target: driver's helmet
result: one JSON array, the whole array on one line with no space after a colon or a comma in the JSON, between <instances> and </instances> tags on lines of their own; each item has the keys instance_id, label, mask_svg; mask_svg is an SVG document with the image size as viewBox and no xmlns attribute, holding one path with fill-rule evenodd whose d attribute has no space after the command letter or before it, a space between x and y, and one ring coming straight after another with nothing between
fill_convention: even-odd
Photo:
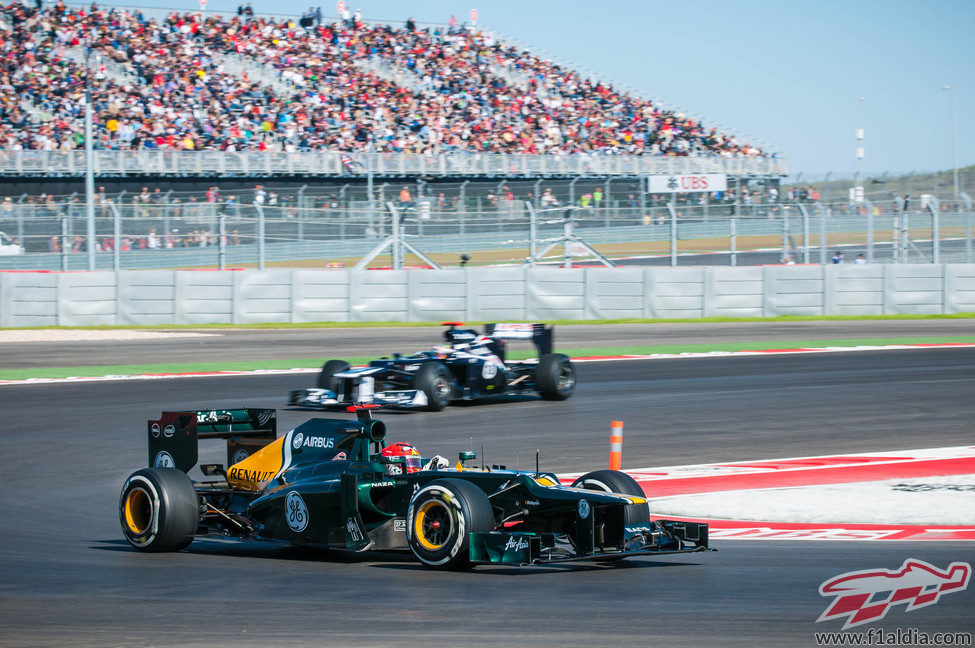
<instances>
[{"instance_id":1,"label":"driver's helmet","mask_svg":"<svg viewBox=\"0 0 975 648\"><path fill-rule=\"evenodd\" d=\"M411 444L404 442L398 442L387 446L381 451L381 456L388 459L401 458L393 463L389 463L386 468L387 474L394 475L418 472L422 465L421 455Z\"/></svg>"}]
</instances>

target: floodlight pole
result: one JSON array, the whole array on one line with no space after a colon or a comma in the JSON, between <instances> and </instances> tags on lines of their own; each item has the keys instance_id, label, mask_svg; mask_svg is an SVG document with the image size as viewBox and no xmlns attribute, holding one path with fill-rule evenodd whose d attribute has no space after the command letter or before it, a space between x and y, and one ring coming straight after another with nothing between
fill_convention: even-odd
<instances>
[{"instance_id":1,"label":"floodlight pole","mask_svg":"<svg viewBox=\"0 0 975 648\"><path fill-rule=\"evenodd\" d=\"M854 184L854 204L860 204L862 177L862 162L864 155L864 147L863 143L864 135L864 131L860 126L860 104L866 99L863 97L857 97L856 102L855 134L856 142L855 150L856 170Z\"/></svg>"},{"instance_id":2,"label":"floodlight pole","mask_svg":"<svg viewBox=\"0 0 975 648\"><path fill-rule=\"evenodd\" d=\"M953 86L946 86L941 89L950 92L951 108L952 147L953 165L953 194L954 200L957 204L960 195L959 176L957 149L957 128L956 109L955 94Z\"/></svg>"},{"instance_id":3,"label":"floodlight pole","mask_svg":"<svg viewBox=\"0 0 975 648\"><path fill-rule=\"evenodd\" d=\"M90 67L91 43L89 42L85 57L85 111L84 115L85 169L85 181L87 228L87 245L88 271L94 271L96 266L95 247L95 224L94 189L93 131L90 80Z\"/></svg>"}]
</instances>

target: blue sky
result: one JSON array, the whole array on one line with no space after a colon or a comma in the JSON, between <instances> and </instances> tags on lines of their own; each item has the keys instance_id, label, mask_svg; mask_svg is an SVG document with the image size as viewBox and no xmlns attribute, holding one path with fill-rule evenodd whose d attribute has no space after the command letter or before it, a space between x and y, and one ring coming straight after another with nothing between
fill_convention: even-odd
<instances>
[{"instance_id":1,"label":"blue sky","mask_svg":"<svg viewBox=\"0 0 975 648\"><path fill-rule=\"evenodd\" d=\"M464 0L345 0L351 9L361 8L366 19L446 21L452 13L464 21L473 7L478 8L480 24L586 67L686 112L745 134L750 141L764 140L787 156L793 173L851 175L854 168L854 127L857 97L862 97L860 123L866 131L864 169L872 174L947 169L952 166L949 93L940 89L946 85L954 86L958 124L958 154L960 166L975 164L975 9L975 0L909 2L901 0L820 0L816 2L739 0L686 2L563 0ZM305 11L308 2L253 0L254 11L280 13ZM197 2L142 0L146 5L197 8ZM207 9L234 10L237 0L209 0ZM335 15L335 0L321 4L325 15Z\"/></svg>"}]
</instances>

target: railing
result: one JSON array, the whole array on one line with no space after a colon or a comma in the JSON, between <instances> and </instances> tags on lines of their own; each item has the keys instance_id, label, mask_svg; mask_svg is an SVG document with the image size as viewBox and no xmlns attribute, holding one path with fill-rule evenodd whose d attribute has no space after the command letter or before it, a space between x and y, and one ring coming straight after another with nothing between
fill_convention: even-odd
<instances>
[{"instance_id":1,"label":"railing","mask_svg":"<svg viewBox=\"0 0 975 648\"><path fill-rule=\"evenodd\" d=\"M765 265L783 262L826 264L840 251L848 264L862 253L864 262L907 264L970 263L974 260L972 232L975 214L961 206L942 203L943 213L918 208L907 213L876 204L871 210L853 210L845 203L690 204L630 206L618 200L613 206L538 209L534 241L540 249L564 233L564 216L571 214L576 235L599 252L624 265ZM350 266L392 233L391 213L377 204L372 208L364 201L314 207L252 205L233 203L179 202L155 204L129 201L97 205L95 223L96 267L110 270L116 260L122 269L257 265L272 263L284 267ZM530 254L532 239L530 213L523 201L504 201L483 209L441 207L426 198L399 204L401 232L405 239L442 265L455 265L463 252L472 256L470 264L519 264ZM0 205L0 270L85 270L87 244L84 206L76 202ZM566 249L580 261L588 256L570 246L560 246L547 261L554 264ZM17 254L12 245L20 246L24 253Z\"/></svg>"},{"instance_id":2,"label":"railing","mask_svg":"<svg viewBox=\"0 0 975 648\"><path fill-rule=\"evenodd\" d=\"M544 155L458 153L424 154L396 153L341 153L333 151L296 152L268 152L180 151L158 149L154 150L95 150L93 163L96 175L109 176L169 175L184 176L276 176L299 175L322 176L410 176L425 175L441 177L456 176L529 177L576 176L632 176L691 173L724 173L734 177L784 177L789 173L787 161L780 158L743 157L693 157L597 155L548 156ZM0 150L0 175L82 176L85 169L85 151Z\"/></svg>"}]
</instances>

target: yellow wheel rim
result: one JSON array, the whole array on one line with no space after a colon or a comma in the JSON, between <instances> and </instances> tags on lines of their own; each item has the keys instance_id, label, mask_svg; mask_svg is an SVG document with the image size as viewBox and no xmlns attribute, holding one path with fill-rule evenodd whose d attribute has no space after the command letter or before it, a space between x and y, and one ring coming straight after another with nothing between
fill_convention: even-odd
<instances>
[{"instance_id":1,"label":"yellow wheel rim","mask_svg":"<svg viewBox=\"0 0 975 648\"><path fill-rule=\"evenodd\" d=\"M150 524L152 513L151 497L143 488L135 487L127 493L123 506L126 525L133 534L140 535L144 533L148 530Z\"/></svg>"},{"instance_id":2,"label":"yellow wheel rim","mask_svg":"<svg viewBox=\"0 0 975 648\"><path fill-rule=\"evenodd\" d=\"M415 515L414 526L414 534L419 544L428 551L436 551L440 549L446 544L452 529L452 525L450 511L444 503L438 500L430 500L421 504Z\"/></svg>"}]
</instances>

